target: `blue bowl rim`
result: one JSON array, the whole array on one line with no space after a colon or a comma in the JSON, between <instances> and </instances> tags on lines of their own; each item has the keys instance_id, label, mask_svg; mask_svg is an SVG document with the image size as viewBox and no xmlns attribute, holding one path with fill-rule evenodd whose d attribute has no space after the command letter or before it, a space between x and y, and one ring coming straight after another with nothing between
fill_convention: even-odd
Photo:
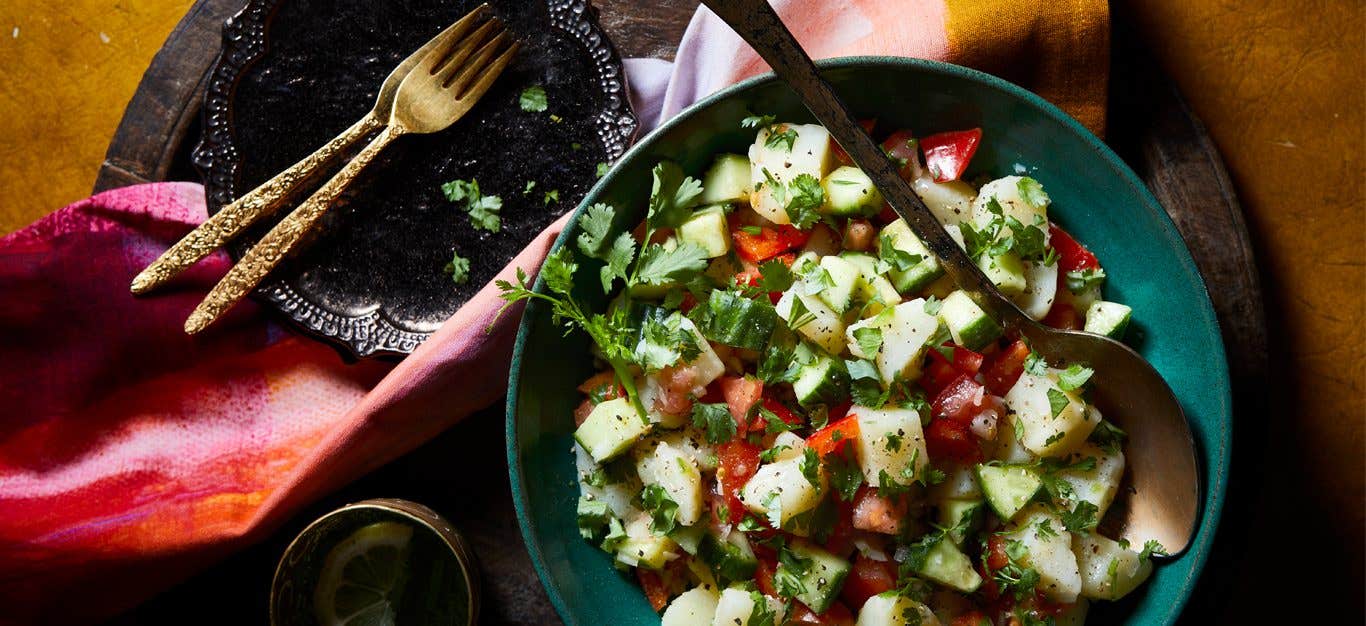
<instances>
[{"instance_id":1,"label":"blue bowl rim","mask_svg":"<svg viewBox=\"0 0 1366 626\"><path fill-rule=\"evenodd\" d=\"M1021 100L1082 138L1095 155L1142 199L1147 209L1155 214L1164 236L1179 249L1180 264L1199 286L1204 297L1196 311L1206 327L1215 329L1213 341L1225 358L1218 360L1214 378L1221 382L1219 431L1216 450L1205 450L1208 458L1202 458L1206 490L1199 526L1186 551L1195 559L1189 573L1161 623L1174 624L1188 601L1207 562L1224 504L1232 450L1232 393L1222 336L1206 284L1172 219L1135 172L1096 135L1061 109L1025 88L985 72L945 62L907 57L864 55L826 59L815 62L821 71L866 67L906 68L975 82ZM541 547L534 542L534 530L516 443L518 404L516 390L521 374L521 360L531 327L524 313L515 341L509 372L506 406L505 441L513 500L521 534L535 570L560 618L568 624L578 624L551 578ZM628 162L649 149L654 138L671 130L698 111L757 86L778 81L772 71L737 82L695 102L636 142L616 163ZM615 166L591 188L574 212L570 224L554 239L550 252L568 244L574 221L606 187L611 187L621 170ZM533 290L543 293L545 285L538 275Z\"/></svg>"}]
</instances>

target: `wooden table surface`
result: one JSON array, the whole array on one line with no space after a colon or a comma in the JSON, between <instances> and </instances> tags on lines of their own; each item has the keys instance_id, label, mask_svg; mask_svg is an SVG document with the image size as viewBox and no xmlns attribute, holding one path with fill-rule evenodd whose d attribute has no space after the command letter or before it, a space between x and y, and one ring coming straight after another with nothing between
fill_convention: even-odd
<instances>
[{"instance_id":1,"label":"wooden table surface","mask_svg":"<svg viewBox=\"0 0 1366 626\"><path fill-rule=\"evenodd\" d=\"M1256 420L1239 415L1233 483L1213 562L1187 618L1192 623L1256 619L1263 603L1247 601L1269 574L1312 571L1317 587L1312 603L1336 616L1359 615L1362 583L1362 440L1365 364L1361 351L1366 258L1363 252L1363 131L1366 88L1360 61L1363 9L1359 3L1315 4L1313 12L1294 12L1275 0L1252 0L1235 11L1178 0L1116 2L1117 40L1142 41L1186 94L1224 154L1246 211L1259 266L1242 270L1266 286L1272 368L1241 401L1258 409ZM190 0L126 3L113 0L33 0L0 6L0 210L0 233L8 232L87 192L123 106L161 41L192 5ZM210 602L224 607L223 622L259 622L267 573L283 545L277 536L151 602L118 623L178 623ZM426 447L300 515L302 520L337 503L379 493L429 501L444 486L431 476L452 471L441 452L458 438L502 436L496 414L472 419ZM663 2L648 7L632 0L598 0L604 25L626 56L669 57L696 2ZM532 578L500 589L488 621L516 623L546 620L544 594ZM1136 78L1152 64L1144 62L1114 73L1118 109L1134 110ZM498 477L458 505L507 508L507 479ZM1113 127L1115 143L1136 124L1178 124L1182 121L1139 116ZM526 570L525 556L487 546L486 553L513 554L507 563L485 564L498 571ZM1324 539L1310 549L1287 550L1285 532ZM1150 160L1191 158L1191 154L1148 154ZM1259 358L1230 345L1231 358ZM514 523L494 516L480 524ZM1238 287L1211 283L1211 292ZM161 102L169 113L180 103ZM1226 41L1244 42L1231 51Z\"/></svg>"}]
</instances>

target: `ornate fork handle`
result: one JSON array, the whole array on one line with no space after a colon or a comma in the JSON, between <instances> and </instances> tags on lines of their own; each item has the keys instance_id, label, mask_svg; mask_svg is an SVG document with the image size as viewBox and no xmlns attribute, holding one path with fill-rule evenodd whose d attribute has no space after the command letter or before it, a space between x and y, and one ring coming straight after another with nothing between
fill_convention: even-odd
<instances>
[{"instance_id":1,"label":"ornate fork handle","mask_svg":"<svg viewBox=\"0 0 1366 626\"><path fill-rule=\"evenodd\" d=\"M296 247L305 234L310 231L336 198L346 189L357 175L392 141L407 132L402 127L390 125L386 128L337 174L269 231L229 272L201 302L185 323L185 331L192 335L203 329L258 285L271 270Z\"/></svg>"},{"instance_id":2,"label":"ornate fork handle","mask_svg":"<svg viewBox=\"0 0 1366 626\"><path fill-rule=\"evenodd\" d=\"M372 111L317 150L225 207L179 241L135 277L130 290L135 294L145 293L161 285L225 244L260 219L276 212L289 193L337 160L345 149L384 125L383 121Z\"/></svg>"}]
</instances>

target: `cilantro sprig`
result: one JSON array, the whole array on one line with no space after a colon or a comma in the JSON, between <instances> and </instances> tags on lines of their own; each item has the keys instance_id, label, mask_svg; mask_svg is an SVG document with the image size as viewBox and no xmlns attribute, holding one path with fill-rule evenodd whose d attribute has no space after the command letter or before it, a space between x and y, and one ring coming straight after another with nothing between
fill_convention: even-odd
<instances>
[{"instance_id":1,"label":"cilantro sprig","mask_svg":"<svg viewBox=\"0 0 1366 626\"><path fill-rule=\"evenodd\" d=\"M453 180L441 185L441 189L446 198L457 205L468 214L473 227L495 233L501 231L501 219L499 213L502 207L502 200L499 196L482 194L477 179Z\"/></svg>"}]
</instances>

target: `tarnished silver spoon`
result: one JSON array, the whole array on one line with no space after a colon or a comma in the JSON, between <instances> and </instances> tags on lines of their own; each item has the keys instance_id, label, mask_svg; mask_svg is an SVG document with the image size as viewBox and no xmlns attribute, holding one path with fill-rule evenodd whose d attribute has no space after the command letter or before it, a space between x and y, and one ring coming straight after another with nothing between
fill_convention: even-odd
<instances>
[{"instance_id":1,"label":"tarnished silver spoon","mask_svg":"<svg viewBox=\"0 0 1366 626\"><path fill-rule=\"evenodd\" d=\"M1107 418L1129 433L1125 454L1133 489L1120 493L1115 512L1119 535L1137 547L1156 539L1171 555L1185 550L1196 527L1201 489L1193 439L1181 407L1162 377L1145 359L1123 344L1096 334L1050 328L1033 320L1003 295L952 238L831 89L766 0L702 0L705 4L753 47L821 123L933 253L960 288L1012 334L1027 338L1032 348L1052 362L1081 363L1093 368L1092 397Z\"/></svg>"}]
</instances>

